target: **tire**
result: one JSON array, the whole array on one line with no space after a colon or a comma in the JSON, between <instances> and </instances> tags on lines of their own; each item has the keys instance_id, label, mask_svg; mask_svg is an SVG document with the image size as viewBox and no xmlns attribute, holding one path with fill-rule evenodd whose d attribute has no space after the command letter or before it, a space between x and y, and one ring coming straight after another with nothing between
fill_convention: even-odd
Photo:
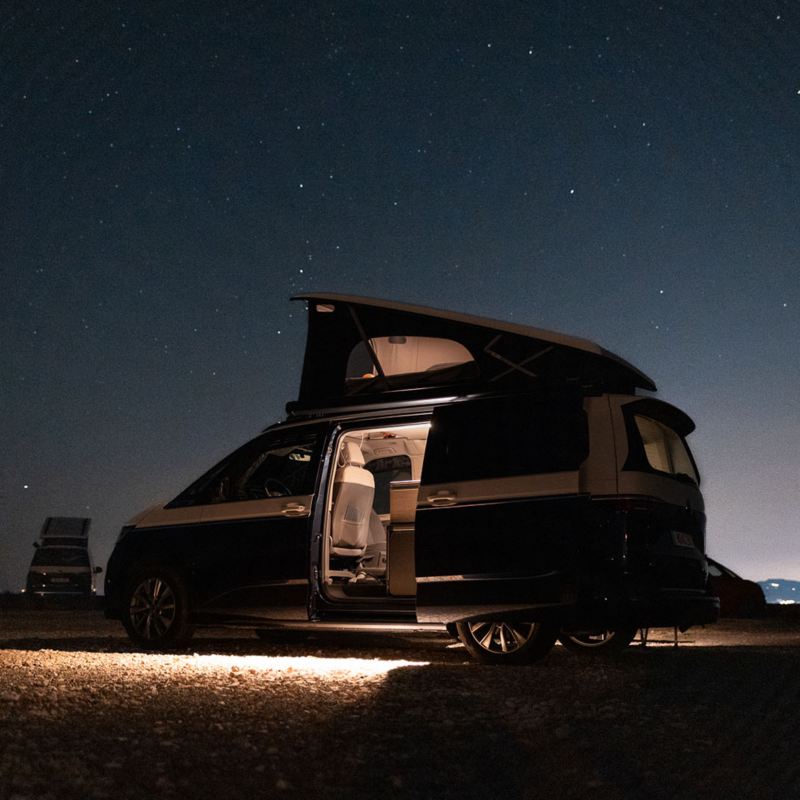
<instances>
[{"instance_id":1,"label":"tire","mask_svg":"<svg viewBox=\"0 0 800 800\"><path fill-rule=\"evenodd\" d=\"M187 644L194 632L189 623L189 609L188 594L185 583L179 574L166 568L155 566L138 570L129 579L123 600L122 621L130 639L140 648L148 650L168 650L181 648Z\"/></svg>"},{"instance_id":2,"label":"tire","mask_svg":"<svg viewBox=\"0 0 800 800\"><path fill-rule=\"evenodd\" d=\"M615 655L627 648L633 640L638 630L637 626L627 626L618 628L600 631L568 633L563 631L559 634L559 640L564 647L574 653L590 655Z\"/></svg>"},{"instance_id":3,"label":"tire","mask_svg":"<svg viewBox=\"0 0 800 800\"><path fill-rule=\"evenodd\" d=\"M471 656L482 663L497 664L518 664L529 663L542 658L552 649L558 634L558 626L549 623L488 620L483 621L456 623L459 637Z\"/></svg>"}]
</instances>

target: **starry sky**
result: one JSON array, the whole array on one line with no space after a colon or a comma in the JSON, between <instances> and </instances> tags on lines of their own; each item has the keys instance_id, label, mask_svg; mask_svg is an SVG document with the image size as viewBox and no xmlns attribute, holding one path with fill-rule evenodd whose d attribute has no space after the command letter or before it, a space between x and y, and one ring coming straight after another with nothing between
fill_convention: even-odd
<instances>
[{"instance_id":1,"label":"starry sky","mask_svg":"<svg viewBox=\"0 0 800 800\"><path fill-rule=\"evenodd\" d=\"M94 559L104 565L122 523L145 505L170 498L223 455L278 418L297 391L305 334L305 312L287 297L299 291L340 291L452 309L583 335L622 355L655 379L660 397L684 408L698 424L690 440L703 476L710 553L748 578L800 578L800 174L800 6L794 2L436 2L104 3L3 1L0 32L0 589L19 590L44 516L91 516Z\"/></svg>"}]
</instances>

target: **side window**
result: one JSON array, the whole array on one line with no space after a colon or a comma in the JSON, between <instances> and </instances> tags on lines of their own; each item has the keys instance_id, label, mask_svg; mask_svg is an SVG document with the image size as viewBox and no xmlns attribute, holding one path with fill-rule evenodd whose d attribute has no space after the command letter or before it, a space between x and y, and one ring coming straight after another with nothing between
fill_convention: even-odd
<instances>
[{"instance_id":1,"label":"side window","mask_svg":"<svg viewBox=\"0 0 800 800\"><path fill-rule=\"evenodd\" d=\"M638 431L647 464L654 470L672 475L682 476L699 485L699 479L685 442L676 432L658 420L636 414L633 418Z\"/></svg>"},{"instance_id":2,"label":"side window","mask_svg":"<svg viewBox=\"0 0 800 800\"><path fill-rule=\"evenodd\" d=\"M588 454L588 435L586 419L579 397L552 398L545 400L538 397L516 396L459 403L438 408L434 414L423 467L422 484L430 484L577 470Z\"/></svg>"},{"instance_id":3,"label":"side window","mask_svg":"<svg viewBox=\"0 0 800 800\"><path fill-rule=\"evenodd\" d=\"M375 491L373 505L374 511L378 514L389 514L390 482L398 480L410 480L412 476L412 466L410 457L406 455L396 455L372 460L365 465L365 469L373 474L375 481Z\"/></svg>"},{"instance_id":4,"label":"side window","mask_svg":"<svg viewBox=\"0 0 800 800\"><path fill-rule=\"evenodd\" d=\"M279 432L266 434L248 443L222 461L171 502L167 507L178 507L264 499L284 496L313 494L322 439L321 432L290 435Z\"/></svg>"}]
</instances>

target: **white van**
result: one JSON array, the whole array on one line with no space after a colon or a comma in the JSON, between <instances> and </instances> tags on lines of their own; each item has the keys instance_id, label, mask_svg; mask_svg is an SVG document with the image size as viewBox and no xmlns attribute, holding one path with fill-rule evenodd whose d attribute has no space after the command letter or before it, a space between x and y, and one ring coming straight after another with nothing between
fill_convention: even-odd
<instances>
[{"instance_id":1,"label":"white van","mask_svg":"<svg viewBox=\"0 0 800 800\"><path fill-rule=\"evenodd\" d=\"M95 596L95 575L102 572L102 568L93 566L88 544L89 527L91 522L90 518L66 517L48 517L44 522L39 540L34 543L35 551L28 573L25 593L36 596L54 595Z\"/></svg>"}]
</instances>

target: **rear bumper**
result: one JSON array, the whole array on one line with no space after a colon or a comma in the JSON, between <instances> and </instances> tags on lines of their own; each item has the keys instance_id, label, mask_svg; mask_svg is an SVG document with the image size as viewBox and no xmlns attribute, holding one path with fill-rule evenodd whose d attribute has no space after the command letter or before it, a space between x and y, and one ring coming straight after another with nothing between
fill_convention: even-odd
<instances>
[{"instance_id":1,"label":"rear bumper","mask_svg":"<svg viewBox=\"0 0 800 800\"><path fill-rule=\"evenodd\" d=\"M720 604L717 597L706 593L676 590L661 590L642 596L633 596L625 598L595 598L578 603L572 613L568 614L564 624L568 627L583 628L611 628L627 625L639 627L677 627L685 629L695 625L711 624L718 620Z\"/></svg>"}]
</instances>

